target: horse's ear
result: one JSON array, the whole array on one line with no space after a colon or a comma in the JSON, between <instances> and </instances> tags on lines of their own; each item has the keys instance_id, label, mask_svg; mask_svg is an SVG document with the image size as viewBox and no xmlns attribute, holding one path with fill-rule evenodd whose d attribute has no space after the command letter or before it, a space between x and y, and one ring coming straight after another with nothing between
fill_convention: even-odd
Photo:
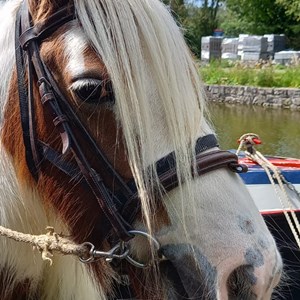
<instances>
[{"instance_id":1,"label":"horse's ear","mask_svg":"<svg viewBox=\"0 0 300 300\"><path fill-rule=\"evenodd\" d=\"M46 18L54 13L63 7L69 5L73 3L73 0L28 0L29 9L32 16L33 16L34 20L40 20Z\"/></svg>"}]
</instances>

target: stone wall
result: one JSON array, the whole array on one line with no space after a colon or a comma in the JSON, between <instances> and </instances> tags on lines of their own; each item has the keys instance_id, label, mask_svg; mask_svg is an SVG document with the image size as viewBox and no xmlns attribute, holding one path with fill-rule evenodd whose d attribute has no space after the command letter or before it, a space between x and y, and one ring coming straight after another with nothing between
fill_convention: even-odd
<instances>
[{"instance_id":1,"label":"stone wall","mask_svg":"<svg viewBox=\"0 0 300 300\"><path fill-rule=\"evenodd\" d=\"M232 104L261 105L259 106L278 108L285 108L289 109L300 110L300 89L288 88L262 88L243 86L234 86L212 85L205 85L209 101Z\"/></svg>"}]
</instances>

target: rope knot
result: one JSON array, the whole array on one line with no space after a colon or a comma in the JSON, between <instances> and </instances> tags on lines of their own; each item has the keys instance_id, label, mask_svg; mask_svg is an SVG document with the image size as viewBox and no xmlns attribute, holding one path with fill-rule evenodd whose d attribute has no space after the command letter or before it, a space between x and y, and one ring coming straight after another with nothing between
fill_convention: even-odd
<instances>
[{"instance_id":1,"label":"rope knot","mask_svg":"<svg viewBox=\"0 0 300 300\"><path fill-rule=\"evenodd\" d=\"M55 231L53 227L48 226L47 228L46 226L46 234L37 236L36 235L33 248L34 250L36 249L41 253L43 261L45 261L49 262L50 266L52 266L53 262L52 258L53 256L52 250L55 242L55 244L59 244L59 239L60 237Z\"/></svg>"}]
</instances>

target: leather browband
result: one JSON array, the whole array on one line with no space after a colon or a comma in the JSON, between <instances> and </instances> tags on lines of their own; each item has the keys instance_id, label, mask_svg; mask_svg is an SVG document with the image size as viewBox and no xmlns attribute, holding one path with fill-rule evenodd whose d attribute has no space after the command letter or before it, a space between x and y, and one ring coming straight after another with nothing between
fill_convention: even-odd
<instances>
[{"instance_id":1,"label":"leather browband","mask_svg":"<svg viewBox=\"0 0 300 300\"><path fill-rule=\"evenodd\" d=\"M64 24L75 19L74 7L63 8L44 22L32 25L26 1L24 1L16 23L16 58L21 119L26 156L27 165L33 177L38 180L41 165L43 160L47 160L65 174L73 179L84 177L83 183L93 194L105 216L98 227L102 228L99 237L103 241L112 229L119 239L126 241L132 238L129 232L132 228L132 223L140 209L140 202L137 195L137 190L134 182L125 182L113 167L74 111L68 101L61 92L51 73L40 57L39 46L42 41ZM191 170L194 176L203 174L221 168L228 168L235 172L246 172L246 167L238 164L238 159L236 155L227 151L222 151L217 148L218 144L215 136L211 134L199 139L196 144L196 170ZM49 111L53 117L53 123L60 133L63 148L62 153L59 153L46 143L37 139L34 121L33 83L34 73L38 79L38 85L42 104L45 110ZM176 168L176 160L174 152L156 162L157 173L162 186L168 191L179 185ZM100 174L91 165L74 134L74 129L87 144L104 167L105 171L114 181L118 191L116 196L104 183ZM75 159L71 161L65 159L65 153L71 151ZM27 85L24 76L27 64L28 86ZM27 56L27 63L23 59L25 52Z\"/></svg>"}]
</instances>

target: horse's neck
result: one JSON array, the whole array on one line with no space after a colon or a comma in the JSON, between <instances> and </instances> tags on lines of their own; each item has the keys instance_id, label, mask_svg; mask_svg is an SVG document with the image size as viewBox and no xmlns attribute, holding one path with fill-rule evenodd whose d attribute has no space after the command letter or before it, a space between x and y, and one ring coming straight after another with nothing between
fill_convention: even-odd
<instances>
[{"instance_id":1,"label":"horse's neck","mask_svg":"<svg viewBox=\"0 0 300 300\"><path fill-rule=\"evenodd\" d=\"M37 298L40 299L105 299L105 295L95 286L88 273L87 268L74 257L63 257L58 255L54 257L53 266L49 267L46 263L42 261L41 255L38 251L34 251L30 245L16 242L0 236L0 247L1 251L0 262L0 280L5 283L6 289L0 291L0 299L14 300L15 294L4 294L8 291L16 290L18 286L26 284L27 288L27 292L23 288L22 292L26 293L26 298L30 294L38 294ZM27 233L36 234L44 234L46 226L53 226L57 232L62 232L67 235L67 231L58 217L52 213L46 211L38 194L33 188L20 187L12 165L2 147L1 151L0 170L0 181L1 185L0 202L0 215L1 225L16 230ZM43 295L38 291L43 291Z\"/></svg>"}]
</instances>

